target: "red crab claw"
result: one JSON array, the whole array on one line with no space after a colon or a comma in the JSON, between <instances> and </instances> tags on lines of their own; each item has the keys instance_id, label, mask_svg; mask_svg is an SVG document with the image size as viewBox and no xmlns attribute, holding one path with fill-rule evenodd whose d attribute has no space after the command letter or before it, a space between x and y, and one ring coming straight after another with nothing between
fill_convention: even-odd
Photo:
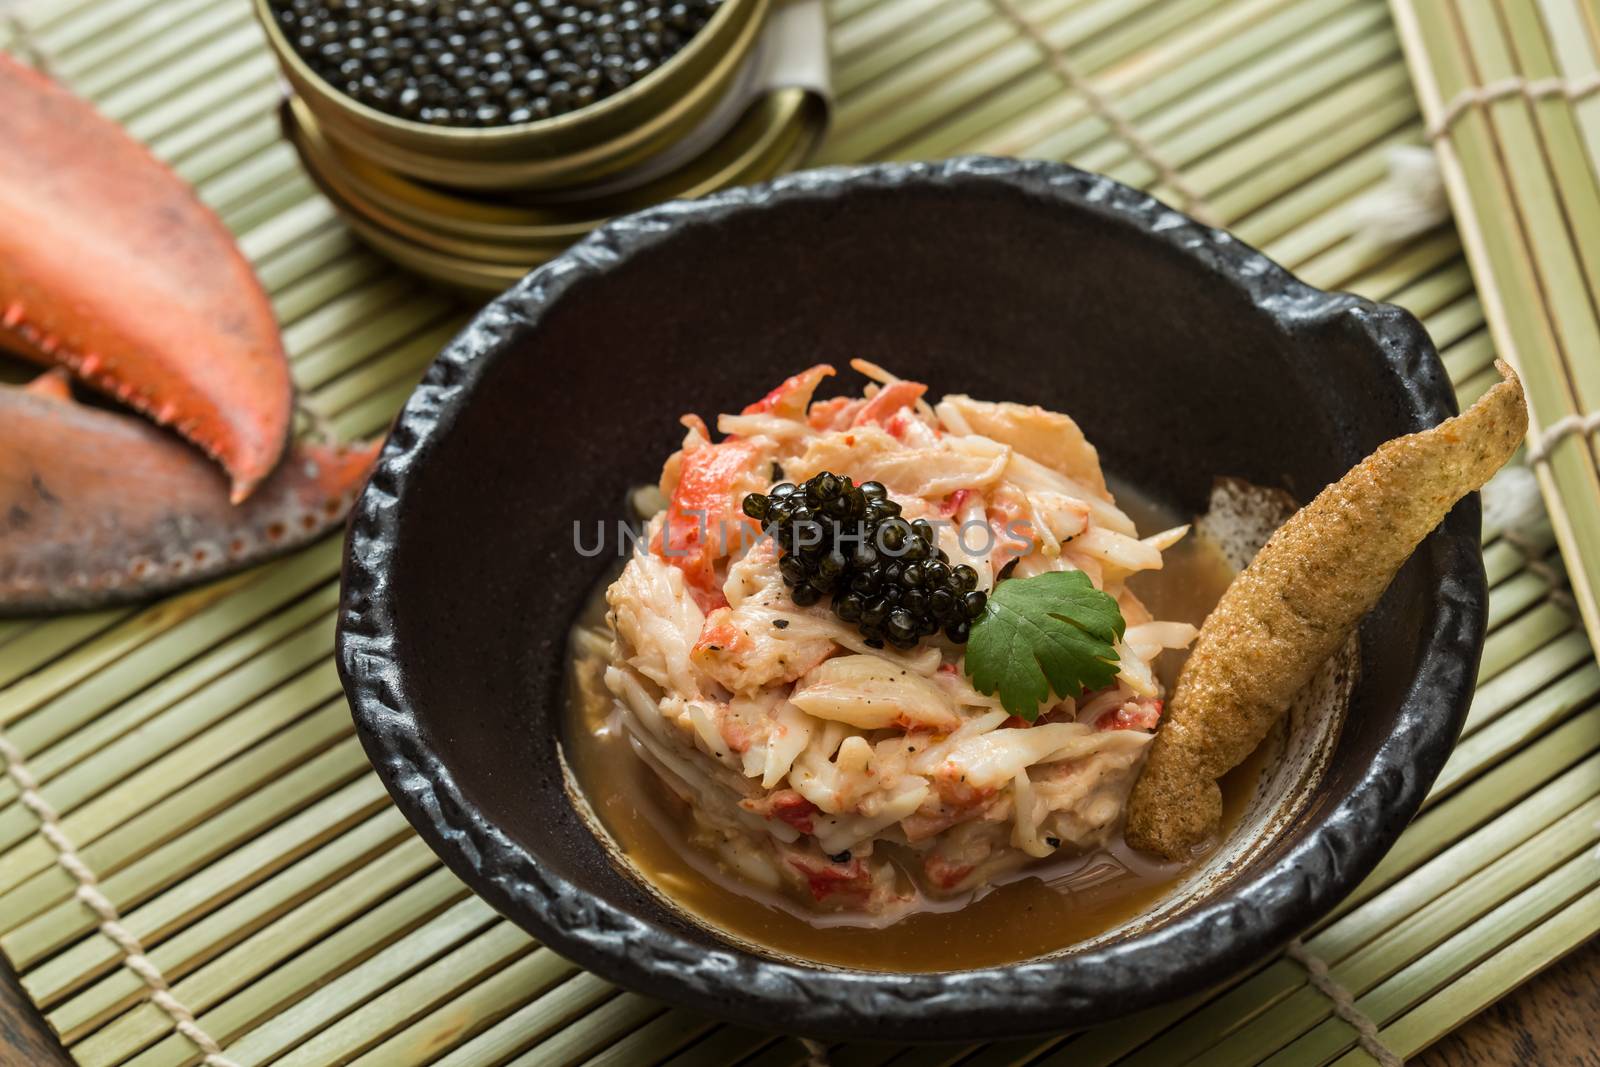
<instances>
[{"instance_id":1,"label":"red crab claw","mask_svg":"<svg viewBox=\"0 0 1600 1067\"><path fill-rule=\"evenodd\" d=\"M111 121L39 73L0 53L0 287L0 345L38 362L63 365L87 383L181 433L218 461L231 475L233 501L242 500L272 471L288 442L293 388L271 304L228 231L186 184Z\"/></svg>"},{"instance_id":2,"label":"red crab claw","mask_svg":"<svg viewBox=\"0 0 1600 1067\"><path fill-rule=\"evenodd\" d=\"M82 608L145 597L218 576L304 544L343 521L380 447L375 443L346 449L298 443L246 503L231 506L223 473L178 438L136 417L78 404L70 398L66 379L54 371L25 388L0 387L0 616Z\"/></svg>"}]
</instances>

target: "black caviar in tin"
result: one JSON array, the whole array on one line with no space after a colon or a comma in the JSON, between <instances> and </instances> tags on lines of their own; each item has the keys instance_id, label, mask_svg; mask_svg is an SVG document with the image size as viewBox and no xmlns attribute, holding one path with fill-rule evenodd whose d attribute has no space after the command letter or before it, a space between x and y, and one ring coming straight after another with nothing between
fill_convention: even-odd
<instances>
[{"instance_id":1,"label":"black caviar in tin","mask_svg":"<svg viewBox=\"0 0 1600 1067\"><path fill-rule=\"evenodd\" d=\"M293 50L324 80L357 101L389 115L436 126L485 127L521 124L577 111L628 87L673 57L709 20L723 0L515 0L271 0L272 11Z\"/></svg>"}]
</instances>

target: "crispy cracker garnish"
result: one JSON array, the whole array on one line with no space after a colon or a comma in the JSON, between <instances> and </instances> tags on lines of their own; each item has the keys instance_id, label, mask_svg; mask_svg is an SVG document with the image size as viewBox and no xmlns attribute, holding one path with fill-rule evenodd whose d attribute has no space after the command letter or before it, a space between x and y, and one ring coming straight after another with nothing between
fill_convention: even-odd
<instances>
[{"instance_id":1,"label":"crispy cracker garnish","mask_svg":"<svg viewBox=\"0 0 1600 1067\"><path fill-rule=\"evenodd\" d=\"M1232 583L1202 627L1130 800L1125 834L1129 844L1174 859L1187 859L1217 831L1222 813L1218 778L1247 758L1315 672L1341 646L1377 601L1408 557L1463 496L1481 487L1514 454L1527 429L1522 385L1507 364L1495 362L1504 379L1463 413L1432 429L1388 441L1290 518Z\"/></svg>"}]
</instances>

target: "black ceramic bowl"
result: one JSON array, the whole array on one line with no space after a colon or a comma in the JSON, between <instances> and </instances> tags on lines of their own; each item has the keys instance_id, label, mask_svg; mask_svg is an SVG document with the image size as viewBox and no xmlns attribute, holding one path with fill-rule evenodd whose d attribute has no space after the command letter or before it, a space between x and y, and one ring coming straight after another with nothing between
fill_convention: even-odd
<instances>
[{"instance_id":1,"label":"black ceramic bowl","mask_svg":"<svg viewBox=\"0 0 1600 1067\"><path fill-rule=\"evenodd\" d=\"M652 481L681 436L678 415L734 410L798 367L866 355L944 391L1034 402L1073 414L1114 472L1190 511L1202 510L1215 475L1232 475L1308 498L1385 439L1432 425L1455 410L1448 382L1424 330L1403 310L1309 288L1254 250L1129 188L1066 166L971 157L942 163L819 170L614 221L495 301L439 356L401 414L353 519L345 565L338 661L365 748L401 809L448 865L488 901L556 951L625 986L727 1019L810 1034L916 1040L991 1038L1094 1024L1212 985L1265 958L1328 911L1371 870L1415 812L1458 735L1472 688L1487 611L1476 498L1460 505L1409 562L1363 627L1359 680L1321 767L1286 771L1306 792L1293 817L1258 831L1173 908L1062 956L990 969L911 975L835 970L776 961L738 947L675 915L618 870L567 799L557 755L565 638L574 614L607 562L573 553L573 522L615 521L627 487Z\"/></svg>"}]
</instances>

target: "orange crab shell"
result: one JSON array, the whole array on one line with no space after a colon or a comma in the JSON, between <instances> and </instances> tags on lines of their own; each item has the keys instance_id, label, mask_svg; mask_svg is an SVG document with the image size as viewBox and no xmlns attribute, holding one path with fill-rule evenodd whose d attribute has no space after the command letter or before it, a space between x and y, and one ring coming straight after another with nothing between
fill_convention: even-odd
<instances>
[{"instance_id":1,"label":"orange crab shell","mask_svg":"<svg viewBox=\"0 0 1600 1067\"><path fill-rule=\"evenodd\" d=\"M66 367L85 382L187 437L229 472L233 501L243 500L274 469L286 446L292 417L292 385L271 303L225 226L182 180L115 124L41 74L0 53L0 282L0 345L38 362Z\"/></svg>"},{"instance_id":2,"label":"orange crab shell","mask_svg":"<svg viewBox=\"0 0 1600 1067\"><path fill-rule=\"evenodd\" d=\"M380 445L376 443L346 448L310 443L298 444L246 502L230 505L224 474L178 438L138 418L74 403L62 372L53 371L26 388L0 387L0 616L82 608L151 596L221 575L300 546L340 525L362 486Z\"/></svg>"}]
</instances>

